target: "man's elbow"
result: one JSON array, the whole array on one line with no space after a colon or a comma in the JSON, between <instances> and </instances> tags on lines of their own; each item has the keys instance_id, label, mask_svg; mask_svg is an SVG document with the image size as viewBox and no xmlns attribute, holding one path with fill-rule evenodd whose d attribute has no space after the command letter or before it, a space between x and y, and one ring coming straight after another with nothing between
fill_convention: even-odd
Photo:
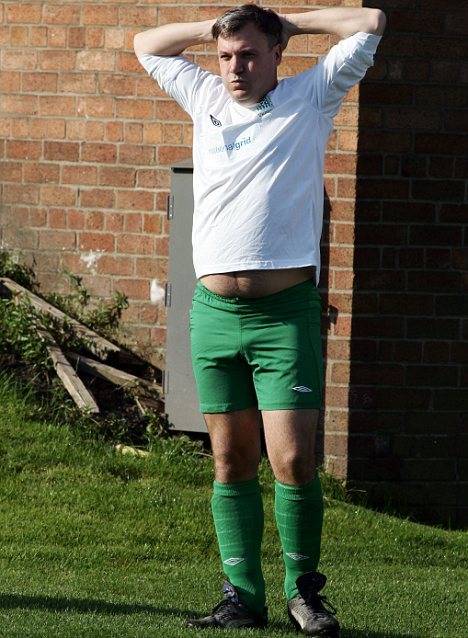
<instances>
[{"instance_id":1,"label":"man's elbow","mask_svg":"<svg viewBox=\"0 0 468 638\"><path fill-rule=\"evenodd\" d=\"M366 32L378 35L383 35L386 25L386 15L382 10L378 9L369 9L369 26Z\"/></svg>"},{"instance_id":2,"label":"man's elbow","mask_svg":"<svg viewBox=\"0 0 468 638\"><path fill-rule=\"evenodd\" d=\"M143 44L142 40L144 35L144 32L140 32L142 33L138 33L134 36L133 43L134 51L137 57L141 57L144 53Z\"/></svg>"}]
</instances>

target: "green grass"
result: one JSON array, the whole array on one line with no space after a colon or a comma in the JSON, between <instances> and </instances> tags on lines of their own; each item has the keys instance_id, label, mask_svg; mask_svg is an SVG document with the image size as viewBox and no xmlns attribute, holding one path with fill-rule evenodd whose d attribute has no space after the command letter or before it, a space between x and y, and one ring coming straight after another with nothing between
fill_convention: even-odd
<instances>
[{"instance_id":1,"label":"green grass","mask_svg":"<svg viewBox=\"0 0 468 638\"><path fill-rule=\"evenodd\" d=\"M210 511L211 460L195 455L191 447L180 439L159 442L148 459L136 459L117 455L110 446L87 440L72 428L38 422L31 417L28 401L21 399L6 378L0 379L0 635L4 638L112 638L177 638L199 634L184 627L184 619L210 608L218 599L222 579ZM467 534L427 527L334 500L327 500L321 567L330 578L326 591L339 612L343 638L466 638L468 625ZM266 525L263 552L271 621L267 632L237 631L238 636L266 635L274 637L295 635L287 620L282 592L282 561L273 516L272 478L266 461L260 470L265 499ZM205 630L203 637L219 636L219 630Z\"/></svg>"}]
</instances>

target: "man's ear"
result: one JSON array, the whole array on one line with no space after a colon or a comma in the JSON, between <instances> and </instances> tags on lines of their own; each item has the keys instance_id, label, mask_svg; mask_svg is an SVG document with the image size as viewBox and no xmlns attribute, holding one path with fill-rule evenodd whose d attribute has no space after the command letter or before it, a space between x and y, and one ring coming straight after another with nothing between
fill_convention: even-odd
<instances>
[{"instance_id":1,"label":"man's ear","mask_svg":"<svg viewBox=\"0 0 468 638\"><path fill-rule=\"evenodd\" d=\"M276 46L275 44L275 57L276 65L279 66L282 60L283 46L282 48L281 44L277 44Z\"/></svg>"}]
</instances>

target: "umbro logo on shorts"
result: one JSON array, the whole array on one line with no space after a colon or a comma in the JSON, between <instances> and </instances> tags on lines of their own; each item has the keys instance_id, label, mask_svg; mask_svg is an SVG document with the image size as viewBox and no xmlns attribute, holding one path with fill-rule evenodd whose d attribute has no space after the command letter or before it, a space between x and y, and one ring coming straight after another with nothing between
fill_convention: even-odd
<instances>
[{"instance_id":1,"label":"umbro logo on shorts","mask_svg":"<svg viewBox=\"0 0 468 638\"><path fill-rule=\"evenodd\" d=\"M309 388L305 386L297 386L293 388L292 389L297 392L304 393L312 392L312 389Z\"/></svg>"},{"instance_id":2,"label":"umbro logo on shorts","mask_svg":"<svg viewBox=\"0 0 468 638\"><path fill-rule=\"evenodd\" d=\"M224 563L225 564L229 566L234 566L244 561L246 559L238 557L237 557L233 557L223 561Z\"/></svg>"}]
</instances>

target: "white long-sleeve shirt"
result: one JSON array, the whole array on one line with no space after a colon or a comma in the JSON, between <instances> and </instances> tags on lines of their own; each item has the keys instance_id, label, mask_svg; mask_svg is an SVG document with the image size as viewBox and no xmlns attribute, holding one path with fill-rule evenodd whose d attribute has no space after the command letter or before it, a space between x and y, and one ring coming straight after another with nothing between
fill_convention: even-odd
<instances>
[{"instance_id":1,"label":"white long-sleeve shirt","mask_svg":"<svg viewBox=\"0 0 468 638\"><path fill-rule=\"evenodd\" d=\"M326 144L333 127L333 120L348 90L362 79L372 60L381 37L360 32L338 43L317 65L294 77L283 79L257 106L245 106L233 100L218 75L205 71L184 57L142 56L140 62L166 92L174 98L192 117L194 125L193 160L194 213L192 237L194 266L197 278L209 274L247 270L291 268L314 265L319 278L320 260L319 248L323 219L323 173Z\"/></svg>"}]
</instances>

